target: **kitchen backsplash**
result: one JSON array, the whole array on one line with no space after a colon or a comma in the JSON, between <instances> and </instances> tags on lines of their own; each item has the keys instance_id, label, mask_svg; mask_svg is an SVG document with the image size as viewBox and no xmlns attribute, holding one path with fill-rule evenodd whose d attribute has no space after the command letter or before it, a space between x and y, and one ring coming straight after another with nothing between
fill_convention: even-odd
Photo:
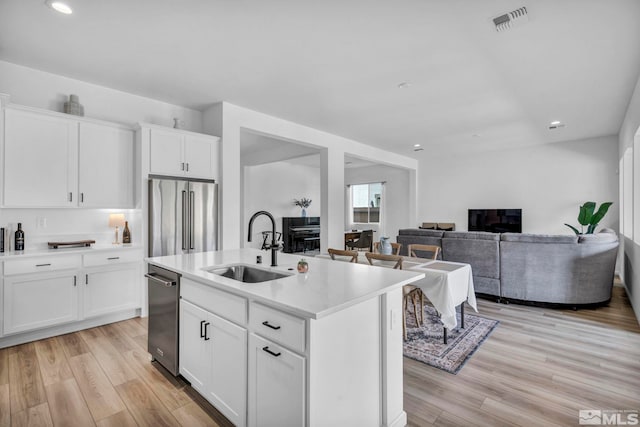
<instances>
[{"instance_id":1,"label":"kitchen backsplash","mask_svg":"<svg viewBox=\"0 0 640 427\"><path fill-rule=\"evenodd\" d=\"M70 241L91 239L96 241L96 245L105 245L113 243L115 230L108 226L109 213L123 213L131 231L133 244L137 245L142 244L142 216L140 210L134 209L0 209L0 226L10 230L10 237L11 249L13 249L13 234L17 228L17 223L20 222L25 233L25 250L35 250L46 249L48 241ZM122 226L119 230L119 240L122 241ZM9 249L5 240L5 251Z\"/></svg>"}]
</instances>

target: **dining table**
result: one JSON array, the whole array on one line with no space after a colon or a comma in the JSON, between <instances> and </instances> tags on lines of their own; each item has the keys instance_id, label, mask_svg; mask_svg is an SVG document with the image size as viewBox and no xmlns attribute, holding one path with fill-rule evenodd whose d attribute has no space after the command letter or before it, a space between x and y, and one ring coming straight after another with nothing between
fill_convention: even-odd
<instances>
[{"instance_id":1,"label":"dining table","mask_svg":"<svg viewBox=\"0 0 640 427\"><path fill-rule=\"evenodd\" d=\"M447 343L447 331L457 327L456 307L460 306L461 318L461 327L464 328L464 305L465 301L477 313L477 304L473 282L471 265L464 263L428 259L416 257L403 256L403 270L419 271L425 274L424 278L411 284L419 287L438 313L444 328L444 342ZM394 261L376 261L374 266L391 268L395 265ZM364 256L358 256L358 264L370 264ZM320 254L315 257L330 259L330 254ZM346 262L346 258L339 260Z\"/></svg>"}]
</instances>

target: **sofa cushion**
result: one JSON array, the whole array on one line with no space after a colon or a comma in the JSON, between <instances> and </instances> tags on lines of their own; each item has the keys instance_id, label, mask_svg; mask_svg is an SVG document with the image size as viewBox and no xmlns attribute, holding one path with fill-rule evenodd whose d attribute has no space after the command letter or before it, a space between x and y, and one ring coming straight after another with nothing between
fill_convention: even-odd
<instances>
[{"instance_id":1,"label":"sofa cushion","mask_svg":"<svg viewBox=\"0 0 640 427\"><path fill-rule=\"evenodd\" d=\"M442 237L452 239L466 239L481 240L500 241L500 234L496 233L484 232L474 232L452 231L446 231Z\"/></svg>"},{"instance_id":2,"label":"sofa cushion","mask_svg":"<svg viewBox=\"0 0 640 427\"><path fill-rule=\"evenodd\" d=\"M442 252L443 260L448 261L467 263L471 265L473 276L475 281L477 277L483 277L495 279L500 279L500 273L499 235L494 235L490 233L445 232L442 242ZM497 238L491 239L487 239L481 234L486 234L490 236L494 236ZM474 236L470 238L462 238L461 235ZM456 233L454 238L449 237L451 233Z\"/></svg>"},{"instance_id":3,"label":"sofa cushion","mask_svg":"<svg viewBox=\"0 0 640 427\"><path fill-rule=\"evenodd\" d=\"M602 232L595 234L589 234L581 235L577 238L579 243L592 244L596 244L611 243L618 242L618 238L615 233L607 232Z\"/></svg>"},{"instance_id":4,"label":"sofa cushion","mask_svg":"<svg viewBox=\"0 0 640 427\"><path fill-rule=\"evenodd\" d=\"M441 238L445 232L441 231L434 230L416 229L400 229L399 231L399 235L414 235L421 236L434 237Z\"/></svg>"},{"instance_id":5,"label":"sofa cushion","mask_svg":"<svg viewBox=\"0 0 640 427\"><path fill-rule=\"evenodd\" d=\"M578 242L578 237L574 235L552 235L536 234L514 233L504 233L500 236L502 241L529 243L559 243L574 244Z\"/></svg>"}]
</instances>

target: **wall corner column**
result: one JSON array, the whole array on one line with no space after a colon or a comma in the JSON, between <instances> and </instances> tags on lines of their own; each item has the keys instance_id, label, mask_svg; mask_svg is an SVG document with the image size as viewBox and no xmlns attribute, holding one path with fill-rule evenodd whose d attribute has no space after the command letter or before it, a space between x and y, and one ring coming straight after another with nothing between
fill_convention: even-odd
<instances>
[{"instance_id":1,"label":"wall corner column","mask_svg":"<svg viewBox=\"0 0 640 427\"><path fill-rule=\"evenodd\" d=\"M321 197L322 201L321 212L321 237L320 244L321 252L326 252L328 248L337 248L342 249L344 246L344 213L345 209L344 200L345 183L344 182L344 151L337 148L326 148L321 150L320 156L321 182Z\"/></svg>"}]
</instances>

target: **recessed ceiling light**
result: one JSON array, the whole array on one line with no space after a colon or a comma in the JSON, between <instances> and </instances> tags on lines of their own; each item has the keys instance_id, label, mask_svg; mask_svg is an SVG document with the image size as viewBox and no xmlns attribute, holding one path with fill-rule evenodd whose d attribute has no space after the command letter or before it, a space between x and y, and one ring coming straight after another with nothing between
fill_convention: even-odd
<instances>
[{"instance_id":1,"label":"recessed ceiling light","mask_svg":"<svg viewBox=\"0 0 640 427\"><path fill-rule=\"evenodd\" d=\"M549 124L553 126L554 125L559 125L561 122L557 120L553 121Z\"/></svg>"},{"instance_id":2,"label":"recessed ceiling light","mask_svg":"<svg viewBox=\"0 0 640 427\"><path fill-rule=\"evenodd\" d=\"M408 82L403 82L401 83L400 83L396 86L400 89L405 89L407 88L412 84Z\"/></svg>"},{"instance_id":3,"label":"recessed ceiling light","mask_svg":"<svg viewBox=\"0 0 640 427\"><path fill-rule=\"evenodd\" d=\"M73 11L70 6L65 3L61 1L53 0L47 0L45 3L50 7L58 12L65 14L71 14L74 12Z\"/></svg>"},{"instance_id":4,"label":"recessed ceiling light","mask_svg":"<svg viewBox=\"0 0 640 427\"><path fill-rule=\"evenodd\" d=\"M421 146L421 144L414 144L414 148L415 146L416 148Z\"/></svg>"}]
</instances>

